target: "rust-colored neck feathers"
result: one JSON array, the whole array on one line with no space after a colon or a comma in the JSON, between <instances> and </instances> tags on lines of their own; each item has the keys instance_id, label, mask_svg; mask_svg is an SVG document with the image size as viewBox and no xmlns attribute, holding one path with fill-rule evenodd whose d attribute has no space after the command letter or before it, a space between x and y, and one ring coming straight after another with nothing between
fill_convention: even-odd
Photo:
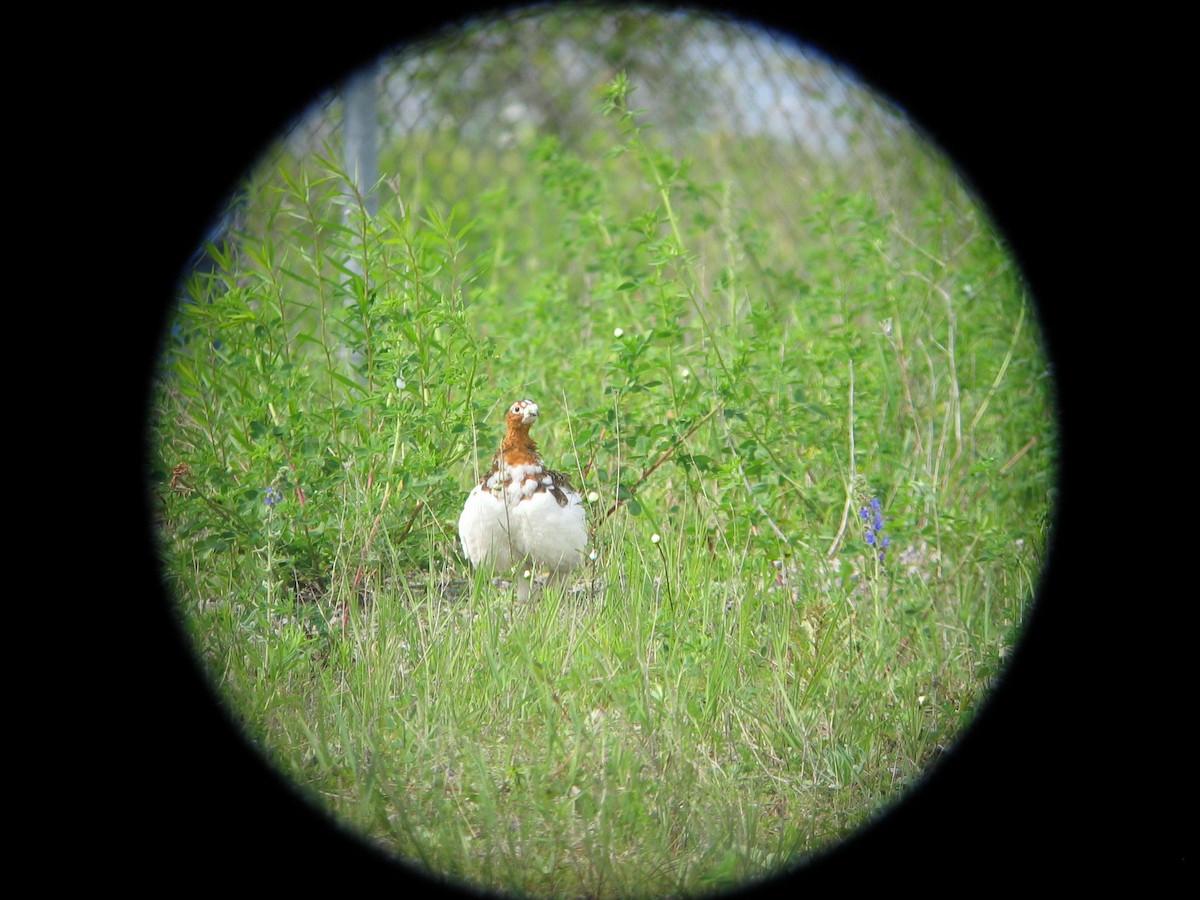
<instances>
[{"instance_id":1,"label":"rust-colored neck feathers","mask_svg":"<svg viewBox=\"0 0 1200 900\"><path fill-rule=\"evenodd\" d=\"M527 465L541 465L542 461L536 445L529 433L532 422L522 423L522 416L511 412L506 415L507 432L501 445L499 454L508 466Z\"/></svg>"}]
</instances>

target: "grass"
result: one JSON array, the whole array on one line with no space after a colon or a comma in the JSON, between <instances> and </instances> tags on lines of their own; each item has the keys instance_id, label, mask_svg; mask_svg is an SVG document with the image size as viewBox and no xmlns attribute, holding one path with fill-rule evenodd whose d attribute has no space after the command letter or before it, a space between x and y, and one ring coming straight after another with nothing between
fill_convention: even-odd
<instances>
[{"instance_id":1,"label":"grass","mask_svg":"<svg viewBox=\"0 0 1200 900\"><path fill-rule=\"evenodd\" d=\"M190 273L163 361L153 438L164 575L211 679L264 754L314 800L377 846L455 881L533 895L689 894L736 887L799 862L888 808L954 740L996 680L1028 610L1042 563L1056 465L1049 380L1026 295L1001 242L951 178L900 216L859 193L816 197L802 246L781 242L730 182L705 182L650 139L619 77L604 95L611 153L594 162L540 137L478 203L472 216L409 203L399 176L372 217L331 155L296 161L282 153L249 178L246 227L211 250L212 270ZM593 558L566 591L545 591L526 604L468 568L454 526L468 487L499 441L504 406L528 395L546 411L535 435L550 461L596 497L589 503Z\"/></svg>"}]
</instances>

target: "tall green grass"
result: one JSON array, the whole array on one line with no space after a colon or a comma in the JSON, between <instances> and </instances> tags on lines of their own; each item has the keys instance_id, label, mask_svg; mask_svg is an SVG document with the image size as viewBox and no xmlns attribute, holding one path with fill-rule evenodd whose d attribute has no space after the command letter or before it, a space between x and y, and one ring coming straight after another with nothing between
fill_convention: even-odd
<instances>
[{"instance_id":1,"label":"tall green grass","mask_svg":"<svg viewBox=\"0 0 1200 900\"><path fill-rule=\"evenodd\" d=\"M212 269L189 273L162 363L153 436L163 569L200 659L255 744L313 799L383 849L457 881L535 895L687 893L734 887L796 863L886 809L952 742L996 680L1029 606L1043 559L1056 460L1050 382L1029 300L1002 242L952 177L901 216L859 193L816 197L801 244L784 243L735 182L706 182L651 140L619 77L604 96L610 153L591 161L544 137L466 213L410 201L420 185L385 180L374 216L333 158L272 158L248 180L245 229L211 249ZM546 413L534 433L552 466L567 471L589 496L592 557L570 586L516 605L512 590L469 570L454 527L465 494L499 442L505 405L532 396Z\"/></svg>"}]
</instances>

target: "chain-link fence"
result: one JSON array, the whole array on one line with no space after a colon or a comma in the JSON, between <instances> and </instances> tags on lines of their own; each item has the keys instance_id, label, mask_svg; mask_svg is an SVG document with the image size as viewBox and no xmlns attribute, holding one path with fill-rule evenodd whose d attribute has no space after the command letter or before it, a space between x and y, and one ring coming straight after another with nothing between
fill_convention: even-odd
<instances>
[{"instance_id":1,"label":"chain-link fence","mask_svg":"<svg viewBox=\"0 0 1200 900\"><path fill-rule=\"evenodd\" d=\"M739 21L685 12L669 13L632 8L619 11L585 8L541 8L505 18L481 20L383 58L319 100L282 141L282 152L301 161L331 152L356 174L370 211L377 210L381 189L368 190L382 178L417 212L425 202L454 207L470 219L477 198L529 168L530 150L549 137L585 160L597 160L612 148L612 131L599 112L602 87L623 71L635 89L630 101L667 151L690 162L696 180L725 185L772 235L779 250L813 237L803 224L816 196L862 192L904 224L917 215L933 190L941 202L963 203L957 178L898 110L827 58L785 37Z\"/></svg>"}]
</instances>

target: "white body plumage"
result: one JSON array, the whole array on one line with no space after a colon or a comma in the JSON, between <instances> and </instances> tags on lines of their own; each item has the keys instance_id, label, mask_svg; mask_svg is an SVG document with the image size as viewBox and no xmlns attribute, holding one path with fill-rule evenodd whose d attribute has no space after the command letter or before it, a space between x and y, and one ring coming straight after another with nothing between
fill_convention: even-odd
<instances>
[{"instance_id":1,"label":"white body plumage","mask_svg":"<svg viewBox=\"0 0 1200 900\"><path fill-rule=\"evenodd\" d=\"M573 570L581 563L587 538L585 514L580 495L574 490L565 490L566 505L561 507L552 492L537 489L549 484L549 476L528 466L517 466L510 469L511 478L506 481L502 472L494 472L488 477L486 485L476 485L468 497L459 521L459 531L465 553L473 565L491 564L498 569L509 569L513 564L527 557L535 564L556 572Z\"/></svg>"},{"instance_id":2,"label":"white body plumage","mask_svg":"<svg viewBox=\"0 0 1200 900\"><path fill-rule=\"evenodd\" d=\"M471 490L459 519L459 533L465 555L477 567L485 565L504 572L516 565L543 568L560 578L582 563L587 540L586 517L581 495L562 474L546 469L527 431L540 412L533 401L516 401L507 414L508 432L489 474ZM529 579L523 571L517 573L519 594L528 595Z\"/></svg>"}]
</instances>

